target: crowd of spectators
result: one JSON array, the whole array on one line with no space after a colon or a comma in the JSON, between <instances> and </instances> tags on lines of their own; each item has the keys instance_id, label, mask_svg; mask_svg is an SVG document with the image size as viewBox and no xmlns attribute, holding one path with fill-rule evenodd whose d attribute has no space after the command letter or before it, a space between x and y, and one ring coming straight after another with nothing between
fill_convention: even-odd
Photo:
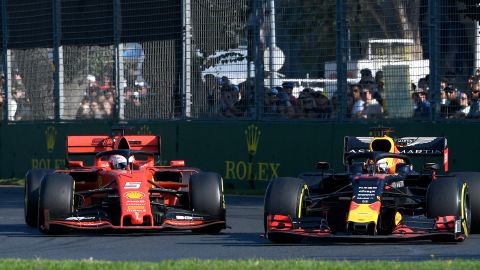
<instances>
[{"instance_id":1,"label":"crowd of spectators","mask_svg":"<svg viewBox=\"0 0 480 270\"><path fill-rule=\"evenodd\" d=\"M14 70L13 75L12 85L11 92L11 97L8 101L8 105L9 113L8 120L10 121L33 120L33 116L32 105L30 100L26 94L26 89L23 83L22 76L18 70ZM4 101L3 90L0 99L0 104L3 105ZM2 73L1 80L1 85L4 86L4 76ZM2 117L3 115L3 109L2 111Z\"/></svg>"},{"instance_id":2,"label":"crowd of spectators","mask_svg":"<svg viewBox=\"0 0 480 270\"><path fill-rule=\"evenodd\" d=\"M452 76L442 78L440 83L439 90L440 118L453 119L480 118L480 105L479 101L480 93L480 69L477 69L474 75L470 76L466 83L466 87L462 91L455 83L455 81ZM433 113L431 104L434 100L434 93L429 90L429 75L419 80L418 85L412 85L412 96L415 105L414 110L414 118L428 118Z\"/></svg>"},{"instance_id":3,"label":"crowd of spectators","mask_svg":"<svg viewBox=\"0 0 480 270\"><path fill-rule=\"evenodd\" d=\"M108 76L104 76L100 83L97 82L95 76L91 75L87 76L88 83L88 87L83 98L79 107L76 114L76 119L113 119L113 109L115 105L115 87L111 84L111 80Z\"/></svg>"},{"instance_id":4,"label":"crowd of spectators","mask_svg":"<svg viewBox=\"0 0 480 270\"><path fill-rule=\"evenodd\" d=\"M134 85L133 87L127 86L124 90L125 104L124 111L124 115L126 119L142 119L151 118L155 117L154 109L160 105L155 103L157 99L155 99L156 95L150 91L149 85L144 81L135 81Z\"/></svg>"},{"instance_id":5,"label":"crowd of spectators","mask_svg":"<svg viewBox=\"0 0 480 270\"><path fill-rule=\"evenodd\" d=\"M347 114L342 118L361 119L380 119L389 117L384 98L385 93L383 75L382 71L377 71L374 77L370 69L363 69L361 73L361 77L358 83L349 84L346 99L346 108L341 109L336 93L327 93L322 90L306 87L294 94L295 82L284 81L281 86L265 87L263 96L262 117L269 119L338 119L340 111ZM207 100L209 115L228 118L237 117L252 117L258 108L256 101L261 99L253 90L253 83L244 82L237 85L231 83L228 77L217 78L212 75L207 75L204 80L208 95ZM469 78L463 91L455 84L454 76L442 78L438 89L439 117L448 119L480 118L480 68ZM89 75L87 89L76 114L76 119L113 119L116 97L115 88L108 76L104 76L101 82L97 82L95 76ZM152 114L144 111L149 108L154 108L156 104L148 104L155 101L151 96L148 84L143 81L135 81L134 87L127 86L124 90L124 118L129 119L139 119ZM28 97L20 74L16 72L12 77L11 97L8 101L9 115L9 121L33 120L32 104ZM429 75L419 80L417 84L412 84L410 89L413 106L410 113L406 113L405 117L412 117L416 119L431 119L433 111L434 91L429 90ZM4 97L0 94L0 106L4 106ZM412 106L407 104L398 106ZM2 84L4 79L2 75Z\"/></svg>"},{"instance_id":6,"label":"crowd of spectators","mask_svg":"<svg viewBox=\"0 0 480 270\"><path fill-rule=\"evenodd\" d=\"M328 93L308 87L303 88L298 94L292 94L296 83L287 81L281 84L283 85L264 89L263 106L263 117L267 118L288 119L335 119L339 117L340 107L336 93ZM346 102L345 117L353 119L377 119L390 118L385 102L385 85L382 71L377 71L374 77L370 69L363 69L358 83L349 84ZM208 101L209 107L209 112L221 117L243 117L253 115L255 108L255 99L253 91L248 91L249 85L245 82L234 86L226 76L218 79L211 75L205 77L209 95ZM475 75L469 77L466 90L459 90L452 79L445 78L441 80L439 91L440 97L440 117L448 119L480 118L480 68ZM429 91L429 74L416 83L411 85L410 94L413 103L406 103L402 101L390 100L390 106L402 106L405 118L424 119L431 119L432 115L433 92ZM217 90L220 94L218 100L214 97Z\"/></svg>"}]
</instances>

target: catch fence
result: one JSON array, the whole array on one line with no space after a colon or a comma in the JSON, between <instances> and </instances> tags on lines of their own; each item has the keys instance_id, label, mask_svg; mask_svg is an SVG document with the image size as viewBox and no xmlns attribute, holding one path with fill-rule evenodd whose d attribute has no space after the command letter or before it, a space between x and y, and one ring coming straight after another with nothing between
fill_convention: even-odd
<instances>
[{"instance_id":1,"label":"catch fence","mask_svg":"<svg viewBox=\"0 0 480 270\"><path fill-rule=\"evenodd\" d=\"M54 121L101 121L124 122L186 119L296 121L382 121L387 120L434 121L477 120L480 116L480 43L479 8L474 0L383 0L242 0L234 1L212 0L185 0L181 1L147 0L80 1L76 0L1 0L2 95L0 99L3 122Z\"/></svg>"}]
</instances>

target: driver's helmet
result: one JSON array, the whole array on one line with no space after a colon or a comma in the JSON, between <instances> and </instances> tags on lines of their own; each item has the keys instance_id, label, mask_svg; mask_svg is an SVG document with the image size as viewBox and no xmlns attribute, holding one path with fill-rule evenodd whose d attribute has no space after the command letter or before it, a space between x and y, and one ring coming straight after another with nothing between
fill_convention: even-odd
<instances>
[{"instance_id":1,"label":"driver's helmet","mask_svg":"<svg viewBox=\"0 0 480 270\"><path fill-rule=\"evenodd\" d=\"M120 155L112 155L109 160L110 166L111 164L112 169L126 169L127 167L127 160L124 156Z\"/></svg>"},{"instance_id":2,"label":"driver's helmet","mask_svg":"<svg viewBox=\"0 0 480 270\"><path fill-rule=\"evenodd\" d=\"M379 171L379 172L384 173L390 173L390 167L387 158L384 158L377 161L377 167Z\"/></svg>"}]
</instances>

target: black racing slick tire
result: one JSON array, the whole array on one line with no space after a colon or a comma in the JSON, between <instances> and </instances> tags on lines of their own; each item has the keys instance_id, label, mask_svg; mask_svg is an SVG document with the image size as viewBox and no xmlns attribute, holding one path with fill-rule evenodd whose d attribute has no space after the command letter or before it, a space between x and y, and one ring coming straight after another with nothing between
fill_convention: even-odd
<instances>
[{"instance_id":1,"label":"black racing slick tire","mask_svg":"<svg viewBox=\"0 0 480 270\"><path fill-rule=\"evenodd\" d=\"M271 241L277 243L297 243L303 240L301 236L297 235L282 233L269 232L267 226L268 220L268 216L273 215L286 215L292 218L301 218L304 213L304 200L306 195L308 195L308 189L304 180L296 178L284 177L280 177L271 181L267 188L265 196L264 207L264 222L265 236Z\"/></svg>"},{"instance_id":2,"label":"black racing slick tire","mask_svg":"<svg viewBox=\"0 0 480 270\"><path fill-rule=\"evenodd\" d=\"M74 180L69 174L55 173L45 176L43 179L40 186L38 218L39 222L39 230L45 234L63 234L69 231L66 227L51 225L46 223L46 216L47 214L49 219L64 218L70 216L73 211L74 199Z\"/></svg>"},{"instance_id":3,"label":"black racing slick tire","mask_svg":"<svg viewBox=\"0 0 480 270\"><path fill-rule=\"evenodd\" d=\"M471 214L469 189L466 182L455 177L443 177L433 180L428 188L426 201L427 211L427 216L432 218L446 216L452 216L461 217L462 220L461 225L462 234L468 236L471 226Z\"/></svg>"},{"instance_id":4,"label":"black racing slick tire","mask_svg":"<svg viewBox=\"0 0 480 270\"><path fill-rule=\"evenodd\" d=\"M226 211L223 186L223 179L219 174L212 172L199 172L201 173L194 174L190 177L189 186L190 206L192 211L207 215L213 218L225 221ZM225 224L217 224L197 229L193 229L192 231L198 233L218 233L223 229L225 229Z\"/></svg>"},{"instance_id":5,"label":"black racing slick tire","mask_svg":"<svg viewBox=\"0 0 480 270\"><path fill-rule=\"evenodd\" d=\"M52 173L54 170L44 169L30 169L26 174L25 179L24 196L24 215L26 224L31 227L38 227L38 206L39 190L42 179L47 175Z\"/></svg>"},{"instance_id":6,"label":"black racing slick tire","mask_svg":"<svg viewBox=\"0 0 480 270\"><path fill-rule=\"evenodd\" d=\"M451 174L453 174L459 179L466 181L468 185L470 197L471 215L471 233L480 233L480 172L455 172Z\"/></svg>"}]
</instances>

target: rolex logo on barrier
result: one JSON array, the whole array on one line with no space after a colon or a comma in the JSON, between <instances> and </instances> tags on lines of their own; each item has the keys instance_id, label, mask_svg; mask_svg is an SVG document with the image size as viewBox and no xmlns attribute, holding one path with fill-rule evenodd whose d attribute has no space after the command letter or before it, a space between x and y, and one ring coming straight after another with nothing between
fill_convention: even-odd
<instances>
[{"instance_id":1,"label":"rolex logo on barrier","mask_svg":"<svg viewBox=\"0 0 480 270\"><path fill-rule=\"evenodd\" d=\"M252 156L256 154L257 149L259 141L261 135L261 131L259 131L258 127L253 124L249 126L248 126L246 130L245 131L246 140L248 152Z\"/></svg>"},{"instance_id":2,"label":"rolex logo on barrier","mask_svg":"<svg viewBox=\"0 0 480 270\"><path fill-rule=\"evenodd\" d=\"M48 154L49 155L42 155L38 157L32 158L31 163L31 168L46 168L53 169L51 168L60 169L65 169L65 158L58 159L54 158L52 152L53 154L55 146L56 140L57 131L55 126L48 126L45 131L45 136Z\"/></svg>"},{"instance_id":3,"label":"rolex logo on barrier","mask_svg":"<svg viewBox=\"0 0 480 270\"><path fill-rule=\"evenodd\" d=\"M244 132L249 156L248 160L225 160L225 166L224 179L241 180L250 180L248 181L259 180L266 181L278 177L278 171L281 163L258 160L254 161L253 157L257 152L258 145L260 141L261 132L257 126L251 123Z\"/></svg>"},{"instance_id":4,"label":"rolex logo on barrier","mask_svg":"<svg viewBox=\"0 0 480 270\"><path fill-rule=\"evenodd\" d=\"M49 153L52 153L54 149L55 145L56 138L57 132L55 127L54 126L50 126L46 129L45 133L47 145L47 149Z\"/></svg>"}]
</instances>

